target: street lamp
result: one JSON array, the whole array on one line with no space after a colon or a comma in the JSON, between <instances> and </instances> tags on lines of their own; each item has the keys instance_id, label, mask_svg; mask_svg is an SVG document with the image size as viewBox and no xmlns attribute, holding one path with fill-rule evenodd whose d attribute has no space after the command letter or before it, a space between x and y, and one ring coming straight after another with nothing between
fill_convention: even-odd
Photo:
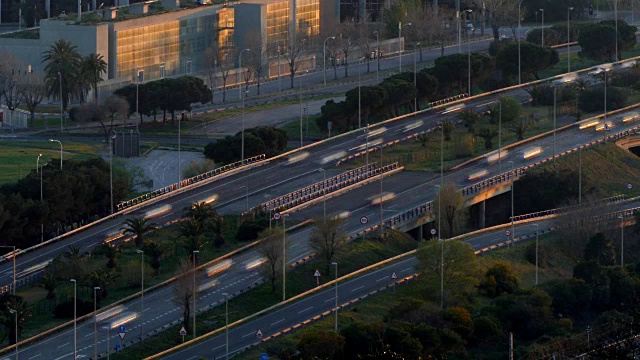
<instances>
[{"instance_id":1,"label":"street lamp","mask_svg":"<svg viewBox=\"0 0 640 360\"><path fill-rule=\"evenodd\" d=\"M401 38L402 28L406 26L412 26L411 22L403 25L402 24L401 20L398 24L398 31L399 29L398 38L399 58L399 72L402 72L402 52L403 48Z\"/></svg>"},{"instance_id":2,"label":"street lamp","mask_svg":"<svg viewBox=\"0 0 640 360\"><path fill-rule=\"evenodd\" d=\"M12 292L14 296L16 293L16 255L17 257L16 251L16 247L14 246L4 245L6 246L0 246L0 248L10 248L12 249L13 269L13 279Z\"/></svg>"},{"instance_id":3,"label":"street lamp","mask_svg":"<svg viewBox=\"0 0 640 360\"><path fill-rule=\"evenodd\" d=\"M556 151L556 117L557 111L556 113L557 105L557 86L553 86L553 101L554 105L553 112L553 162L555 165Z\"/></svg>"},{"instance_id":4,"label":"street lamp","mask_svg":"<svg viewBox=\"0 0 640 360\"><path fill-rule=\"evenodd\" d=\"M192 62L191 58L187 58L186 61L186 71L187 75L191 75L192 73Z\"/></svg>"},{"instance_id":5,"label":"street lamp","mask_svg":"<svg viewBox=\"0 0 640 360\"><path fill-rule=\"evenodd\" d=\"M413 56L414 62L414 86L416 90L416 95L414 98L414 112L418 112L417 105L417 93L418 95L417 88L417 62L416 58L417 48L420 44L420 42L414 44L414 52ZM360 103L360 92L359 93L359 105ZM359 108L359 116L360 114L360 106ZM360 91L360 87L359 86L359 91Z\"/></svg>"},{"instance_id":6,"label":"street lamp","mask_svg":"<svg viewBox=\"0 0 640 360\"><path fill-rule=\"evenodd\" d=\"M541 30L541 46L544 47L544 9L539 9L539 10L541 13L541 25L542 23Z\"/></svg>"},{"instance_id":7,"label":"street lamp","mask_svg":"<svg viewBox=\"0 0 640 360\"><path fill-rule=\"evenodd\" d=\"M43 154L39 154L37 160L37 169L36 167L37 173L40 172L40 201L43 201L43 175L39 168L39 160L42 155ZM43 241L43 224L41 221L41 244Z\"/></svg>"},{"instance_id":8,"label":"street lamp","mask_svg":"<svg viewBox=\"0 0 640 360\"><path fill-rule=\"evenodd\" d=\"M247 49L243 49L239 54L239 67L237 75L237 81L239 88L239 97L242 98L242 87L240 79L240 74L242 67L242 54L246 51L250 51L250 49L248 47Z\"/></svg>"},{"instance_id":9,"label":"street lamp","mask_svg":"<svg viewBox=\"0 0 640 360\"><path fill-rule=\"evenodd\" d=\"M334 299L335 313L335 317L334 330L337 334L338 330L338 266L337 262L332 262L332 264L335 268L335 287L334 285L335 291Z\"/></svg>"},{"instance_id":10,"label":"street lamp","mask_svg":"<svg viewBox=\"0 0 640 360\"><path fill-rule=\"evenodd\" d=\"M193 250L193 304L193 334L194 340L196 337L196 317L197 313L196 302L196 279L197 259L197 255L199 252L199 250Z\"/></svg>"},{"instance_id":11,"label":"street lamp","mask_svg":"<svg viewBox=\"0 0 640 360\"><path fill-rule=\"evenodd\" d=\"M142 343L144 337L143 326L143 321L142 321L144 309L144 251L142 250L137 250L136 252L141 255L141 312L140 310L141 320L140 324L141 328L141 341Z\"/></svg>"},{"instance_id":12,"label":"street lamp","mask_svg":"<svg viewBox=\"0 0 640 360\"><path fill-rule=\"evenodd\" d=\"M444 242L441 236L441 192L442 188L441 185L435 185L438 192L438 228L437 232L438 236L438 240L441 244L441 251L440 278L441 282L440 286L441 304L441 309L443 309L444 303L443 281L444 275L443 277L444 265Z\"/></svg>"},{"instance_id":13,"label":"street lamp","mask_svg":"<svg viewBox=\"0 0 640 360\"><path fill-rule=\"evenodd\" d=\"M76 279L72 279L70 280L74 285L74 359L77 359L77 283Z\"/></svg>"},{"instance_id":14,"label":"street lamp","mask_svg":"<svg viewBox=\"0 0 640 360\"><path fill-rule=\"evenodd\" d=\"M61 134L62 134L64 130L63 127L64 122L63 111L63 104L62 85L62 79L61 72L58 71L57 74L59 79L60 91L60 115L61 125L60 123L61 129Z\"/></svg>"},{"instance_id":15,"label":"street lamp","mask_svg":"<svg viewBox=\"0 0 640 360\"><path fill-rule=\"evenodd\" d=\"M15 359L18 360L18 342L19 344L18 337L18 311L13 309L8 309L11 314L14 314L15 318Z\"/></svg>"},{"instance_id":16,"label":"street lamp","mask_svg":"<svg viewBox=\"0 0 640 360\"><path fill-rule=\"evenodd\" d=\"M619 218L621 222L620 227L621 225L621 267L624 267L624 215L622 214L618 216L618 220Z\"/></svg>"},{"instance_id":17,"label":"street lamp","mask_svg":"<svg viewBox=\"0 0 640 360\"><path fill-rule=\"evenodd\" d=\"M135 66L136 70L136 113L139 117L139 89L140 77L140 73L139 66L137 65Z\"/></svg>"},{"instance_id":18,"label":"street lamp","mask_svg":"<svg viewBox=\"0 0 640 360\"><path fill-rule=\"evenodd\" d=\"M222 294L225 300L225 328L226 346L225 359L229 359L229 328L228 323L229 325L228 316L228 293L224 293Z\"/></svg>"},{"instance_id":19,"label":"street lamp","mask_svg":"<svg viewBox=\"0 0 640 360\"><path fill-rule=\"evenodd\" d=\"M329 36L331 37L327 37L324 41L323 50L323 70L324 82L324 86L326 86L326 44L327 40L331 39L334 40L335 38L335 36Z\"/></svg>"},{"instance_id":20,"label":"street lamp","mask_svg":"<svg viewBox=\"0 0 640 360\"><path fill-rule=\"evenodd\" d=\"M514 163L513 161L508 161L511 166L511 170L510 172L512 177L511 182L511 228L512 244L515 239L514 214L514 184L515 180Z\"/></svg>"},{"instance_id":21,"label":"street lamp","mask_svg":"<svg viewBox=\"0 0 640 360\"><path fill-rule=\"evenodd\" d=\"M567 64L568 68L567 73L571 72L570 69L571 63L570 58L571 60L570 46L570 44L569 46L571 40L570 35L570 12L575 8L571 7L568 7L567 14Z\"/></svg>"},{"instance_id":22,"label":"street lamp","mask_svg":"<svg viewBox=\"0 0 640 360\"><path fill-rule=\"evenodd\" d=\"M380 175L380 192L379 196L380 214L380 234L381 240L384 236L384 227L383 206L382 190L383 188L383 174L381 170ZM380 168L382 169L384 165L383 164L383 149L382 145L377 147L380 149Z\"/></svg>"},{"instance_id":23,"label":"street lamp","mask_svg":"<svg viewBox=\"0 0 640 360\"><path fill-rule=\"evenodd\" d=\"M114 212L113 190L113 142L116 137L116 133L113 129L112 131L112 135L110 138L110 143L109 141L110 147L110 198L111 214L115 213Z\"/></svg>"},{"instance_id":24,"label":"street lamp","mask_svg":"<svg viewBox=\"0 0 640 360\"><path fill-rule=\"evenodd\" d=\"M538 258L538 254L539 248L538 244L539 232L539 224L538 225L537 223L532 225L535 226L536 230L535 252L535 284L537 287L538 283L538 265L539 267Z\"/></svg>"},{"instance_id":25,"label":"street lamp","mask_svg":"<svg viewBox=\"0 0 640 360\"><path fill-rule=\"evenodd\" d=\"M518 84L522 84L521 77L521 43L520 39L522 30L521 29L521 5L523 0L518 1L518 34L517 38L518 46Z\"/></svg>"},{"instance_id":26,"label":"street lamp","mask_svg":"<svg viewBox=\"0 0 640 360\"><path fill-rule=\"evenodd\" d=\"M379 80L380 60L379 41L379 33L377 30L373 32L376 36L376 57L377 63L376 78L376 82L377 84Z\"/></svg>"},{"instance_id":27,"label":"street lamp","mask_svg":"<svg viewBox=\"0 0 640 360\"><path fill-rule=\"evenodd\" d=\"M98 354L97 345L97 291L100 290L100 287L94 287L94 359L98 359L97 354Z\"/></svg>"},{"instance_id":28,"label":"street lamp","mask_svg":"<svg viewBox=\"0 0 640 360\"><path fill-rule=\"evenodd\" d=\"M247 89L244 94L244 96L242 96L242 121L241 142L241 164L243 163L244 159L244 147L245 149L244 142L245 121L245 99L249 91Z\"/></svg>"},{"instance_id":29,"label":"street lamp","mask_svg":"<svg viewBox=\"0 0 640 360\"><path fill-rule=\"evenodd\" d=\"M471 66L470 37L470 33L468 28L466 28L466 22L468 21L467 16L473 12L473 10L469 9L468 9L464 11L465 13L465 28L467 33L468 49L468 95L470 96L472 95L471 82Z\"/></svg>"},{"instance_id":30,"label":"street lamp","mask_svg":"<svg viewBox=\"0 0 640 360\"><path fill-rule=\"evenodd\" d=\"M581 172L582 168L582 145L580 144L577 146L579 150L579 195L579 205L581 205L582 191L582 176Z\"/></svg>"},{"instance_id":31,"label":"street lamp","mask_svg":"<svg viewBox=\"0 0 640 360\"><path fill-rule=\"evenodd\" d=\"M60 146L60 169L62 169L63 153L63 146L61 142L61 141L53 139L49 139L49 142L58 142Z\"/></svg>"},{"instance_id":32,"label":"street lamp","mask_svg":"<svg viewBox=\"0 0 640 360\"><path fill-rule=\"evenodd\" d=\"M610 69L605 69L604 72L604 114L603 129L603 133L604 141L606 144L607 134L607 83L607 74L609 70Z\"/></svg>"},{"instance_id":33,"label":"street lamp","mask_svg":"<svg viewBox=\"0 0 640 360\"><path fill-rule=\"evenodd\" d=\"M325 224L326 222L326 174L325 169L322 168L317 171L321 171L323 174L323 184L322 188L323 194L323 217Z\"/></svg>"},{"instance_id":34,"label":"street lamp","mask_svg":"<svg viewBox=\"0 0 640 360\"><path fill-rule=\"evenodd\" d=\"M178 180L177 184L179 189L181 186L181 147L181 122L182 116L181 116L179 117L178 118Z\"/></svg>"},{"instance_id":35,"label":"street lamp","mask_svg":"<svg viewBox=\"0 0 640 360\"><path fill-rule=\"evenodd\" d=\"M282 299L283 303L286 299L286 217L290 216L288 215L290 214L282 214L283 230L283 241L282 264L282 272L283 282Z\"/></svg>"},{"instance_id":36,"label":"street lamp","mask_svg":"<svg viewBox=\"0 0 640 360\"><path fill-rule=\"evenodd\" d=\"M617 0L614 0L614 12L615 32L615 57L614 61L616 62L619 60L618 55L618 25L617 6Z\"/></svg>"}]
</instances>

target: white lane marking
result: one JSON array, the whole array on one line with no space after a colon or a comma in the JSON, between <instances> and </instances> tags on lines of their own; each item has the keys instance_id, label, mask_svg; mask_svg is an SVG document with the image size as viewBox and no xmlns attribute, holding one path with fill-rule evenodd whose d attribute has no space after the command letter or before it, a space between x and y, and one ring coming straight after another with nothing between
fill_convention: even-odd
<instances>
[{"instance_id":1,"label":"white lane marking","mask_svg":"<svg viewBox=\"0 0 640 360\"><path fill-rule=\"evenodd\" d=\"M84 336L86 337L84 338L95 335L93 333L92 331L91 333L90 333Z\"/></svg>"},{"instance_id":2,"label":"white lane marking","mask_svg":"<svg viewBox=\"0 0 640 360\"><path fill-rule=\"evenodd\" d=\"M211 350L214 351L227 345L224 344L222 345L217 347Z\"/></svg>"},{"instance_id":3,"label":"white lane marking","mask_svg":"<svg viewBox=\"0 0 640 360\"><path fill-rule=\"evenodd\" d=\"M286 319L283 319L279 320L275 322L270 324L270 326L273 326L285 320Z\"/></svg>"},{"instance_id":4,"label":"white lane marking","mask_svg":"<svg viewBox=\"0 0 640 360\"><path fill-rule=\"evenodd\" d=\"M388 279L388 277L386 276L381 278L377 280L375 281L378 282Z\"/></svg>"},{"instance_id":5,"label":"white lane marking","mask_svg":"<svg viewBox=\"0 0 640 360\"><path fill-rule=\"evenodd\" d=\"M354 292L365 287L364 286L363 284L362 286L355 288L352 290L350 291L353 292Z\"/></svg>"},{"instance_id":6,"label":"white lane marking","mask_svg":"<svg viewBox=\"0 0 640 360\"><path fill-rule=\"evenodd\" d=\"M27 359L30 359L28 360L34 359L42 355L40 354L36 354L38 355L33 356Z\"/></svg>"},{"instance_id":7,"label":"white lane marking","mask_svg":"<svg viewBox=\"0 0 640 360\"><path fill-rule=\"evenodd\" d=\"M73 357L73 353L69 353L69 354L64 355L53 360L59 360L64 358L68 356L69 356Z\"/></svg>"},{"instance_id":8,"label":"white lane marking","mask_svg":"<svg viewBox=\"0 0 640 360\"><path fill-rule=\"evenodd\" d=\"M300 314L309 310L313 309L313 306L310 307L305 309L298 312L298 314Z\"/></svg>"},{"instance_id":9,"label":"white lane marking","mask_svg":"<svg viewBox=\"0 0 640 360\"><path fill-rule=\"evenodd\" d=\"M249 333L245 335L242 336L242 338L244 338L251 335L255 335L255 332L250 332L252 333Z\"/></svg>"},{"instance_id":10,"label":"white lane marking","mask_svg":"<svg viewBox=\"0 0 640 360\"><path fill-rule=\"evenodd\" d=\"M413 268L409 267L411 268L406 268L406 269L399 271L401 272L405 272L413 270Z\"/></svg>"},{"instance_id":11,"label":"white lane marking","mask_svg":"<svg viewBox=\"0 0 640 360\"><path fill-rule=\"evenodd\" d=\"M69 343L65 343L65 344L59 346L56 348L59 348L69 345Z\"/></svg>"},{"instance_id":12,"label":"white lane marking","mask_svg":"<svg viewBox=\"0 0 640 360\"><path fill-rule=\"evenodd\" d=\"M324 301L325 303L331 301L332 301L336 298L335 297L331 297L331 298Z\"/></svg>"}]
</instances>

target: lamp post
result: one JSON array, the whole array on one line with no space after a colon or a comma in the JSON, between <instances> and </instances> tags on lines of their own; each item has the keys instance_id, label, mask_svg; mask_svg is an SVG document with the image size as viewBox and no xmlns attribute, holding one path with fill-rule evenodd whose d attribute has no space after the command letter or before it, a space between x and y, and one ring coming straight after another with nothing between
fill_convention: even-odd
<instances>
[{"instance_id":1,"label":"lamp post","mask_svg":"<svg viewBox=\"0 0 640 360\"><path fill-rule=\"evenodd\" d=\"M37 173L40 172L40 201L44 200L43 199L43 175L39 168L39 160L42 155L43 154L39 154L37 160L37 168L36 166ZM41 221L41 244L43 241L43 224Z\"/></svg>"},{"instance_id":2,"label":"lamp post","mask_svg":"<svg viewBox=\"0 0 640 360\"><path fill-rule=\"evenodd\" d=\"M335 36L329 36L331 37L327 37L324 41L323 48L323 70L324 82L324 86L326 86L326 44L327 40L332 39L332 40L335 39Z\"/></svg>"},{"instance_id":3,"label":"lamp post","mask_svg":"<svg viewBox=\"0 0 640 360\"><path fill-rule=\"evenodd\" d=\"M511 166L511 170L510 172L512 177L511 186L511 230L512 242L515 238L514 215L514 184L515 180L514 163L513 161L508 161Z\"/></svg>"},{"instance_id":4,"label":"lamp post","mask_svg":"<svg viewBox=\"0 0 640 360\"><path fill-rule=\"evenodd\" d=\"M283 238L282 261L282 268L283 266L282 273L283 284L282 297L283 303L286 299L286 217L290 216L288 215L290 214L282 214L283 230Z\"/></svg>"},{"instance_id":5,"label":"lamp post","mask_svg":"<svg viewBox=\"0 0 640 360\"><path fill-rule=\"evenodd\" d=\"M97 291L100 290L100 287L94 287L94 339L94 359L98 359L97 354L98 353L97 346Z\"/></svg>"},{"instance_id":6,"label":"lamp post","mask_svg":"<svg viewBox=\"0 0 640 360\"><path fill-rule=\"evenodd\" d=\"M420 42L414 44L414 52L413 56L414 64L414 86L416 89L416 95L414 98L414 112L418 112L417 105L417 74L416 76L417 68L417 62L416 58L417 48L420 44ZM359 93L359 106L360 104L360 92ZM360 116L360 105L359 107L359 118ZM359 86L359 91L360 91L360 87Z\"/></svg>"},{"instance_id":7,"label":"lamp post","mask_svg":"<svg viewBox=\"0 0 640 360\"><path fill-rule=\"evenodd\" d=\"M379 33L377 30L373 32L376 36L376 57L377 63L376 78L376 82L377 84L379 80L380 60L379 41Z\"/></svg>"},{"instance_id":8,"label":"lamp post","mask_svg":"<svg viewBox=\"0 0 640 360\"><path fill-rule=\"evenodd\" d=\"M607 105L607 77L608 69L604 71L604 112L603 131L603 135L604 141L606 144L607 134Z\"/></svg>"},{"instance_id":9,"label":"lamp post","mask_svg":"<svg viewBox=\"0 0 640 360\"><path fill-rule=\"evenodd\" d=\"M499 146L498 153L499 173L502 173L501 166L501 129L502 107L501 105L502 103L500 99L498 99L499 111L499 131L498 138Z\"/></svg>"},{"instance_id":10,"label":"lamp post","mask_svg":"<svg viewBox=\"0 0 640 360\"><path fill-rule=\"evenodd\" d=\"M112 130L113 135L110 138L110 143L109 141L110 147L110 200L111 214L115 213L114 212L113 190L113 142L116 137L116 133Z\"/></svg>"},{"instance_id":11,"label":"lamp post","mask_svg":"<svg viewBox=\"0 0 640 360\"><path fill-rule=\"evenodd\" d=\"M581 172L582 168L582 155L581 157L582 149L582 145L580 144L578 145L579 153L579 198L579 205L581 205L582 191L582 176Z\"/></svg>"},{"instance_id":12,"label":"lamp post","mask_svg":"<svg viewBox=\"0 0 640 360\"><path fill-rule=\"evenodd\" d=\"M10 248L12 249L13 269L13 277L12 294L15 295L16 293L16 247L14 246L4 245L6 246L0 246L0 248Z\"/></svg>"},{"instance_id":13,"label":"lamp post","mask_svg":"<svg viewBox=\"0 0 640 360\"><path fill-rule=\"evenodd\" d=\"M277 62L278 66L277 73L277 77L279 89L279 91L282 91L280 73L280 55L281 49L279 45L277 48Z\"/></svg>"},{"instance_id":14,"label":"lamp post","mask_svg":"<svg viewBox=\"0 0 640 360\"><path fill-rule=\"evenodd\" d=\"M615 32L615 57L614 61L616 62L619 60L618 53L618 25L617 6L617 0L614 0L614 12Z\"/></svg>"},{"instance_id":15,"label":"lamp post","mask_svg":"<svg viewBox=\"0 0 640 360\"><path fill-rule=\"evenodd\" d=\"M242 55L245 51L249 51L251 50L247 48L242 50L239 55L239 67L237 75L237 80L239 88L239 97L242 98L242 88L240 78L240 74L242 67Z\"/></svg>"},{"instance_id":16,"label":"lamp post","mask_svg":"<svg viewBox=\"0 0 640 360\"><path fill-rule=\"evenodd\" d=\"M142 343L144 337L143 326L143 322L142 320L144 312L144 251L142 250L137 250L136 252L141 255L141 308L140 313L141 317L141 321L140 325L141 329L141 341Z\"/></svg>"},{"instance_id":17,"label":"lamp post","mask_svg":"<svg viewBox=\"0 0 640 360\"><path fill-rule=\"evenodd\" d=\"M136 114L140 115L139 114L139 89L140 75L139 66L137 65L135 66L136 70L136 94Z\"/></svg>"},{"instance_id":18,"label":"lamp post","mask_svg":"<svg viewBox=\"0 0 640 360\"><path fill-rule=\"evenodd\" d=\"M554 105L553 112L553 162L555 165L556 151L556 119L557 99L557 86L553 86L553 101Z\"/></svg>"},{"instance_id":19,"label":"lamp post","mask_svg":"<svg viewBox=\"0 0 640 360\"><path fill-rule=\"evenodd\" d=\"M438 240L441 244L441 251L440 278L441 282L440 287L441 309L443 309L444 303L443 281L444 275L443 277L444 267L444 242L441 236L441 185L435 185L438 192L438 231L437 229L438 236Z\"/></svg>"},{"instance_id":20,"label":"lamp post","mask_svg":"<svg viewBox=\"0 0 640 360\"><path fill-rule=\"evenodd\" d=\"M225 300L225 335L226 339L225 344L226 344L225 359L228 360L229 358L229 328L228 323L229 325L228 318L228 293L224 293L222 294Z\"/></svg>"},{"instance_id":21,"label":"lamp post","mask_svg":"<svg viewBox=\"0 0 640 360\"><path fill-rule=\"evenodd\" d=\"M60 169L62 169L63 153L63 146L61 142L61 141L53 139L49 139L49 142L58 142L60 146Z\"/></svg>"},{"instance_id":22,"label":"lamp post","mask_svg":"<svg viewBox=\"0 0 640 360\"><path fill-rule=\"evenodd\" d=\"M361 88L360 73L360 69L358 72L358 129L362 128L361 127ZM415 62L414 64L414 71L415 73ZM415 78L415 74L414 73L414 78Z\"/></svg>"},{"instance_id":23,"label":"lamp post","mask_svg":"<svg viewBox=\"0 0 640 360\"><path fill-rule=\"evenodd\" d=\"M196 302L196 279L197 259L197 255L199 252L199 250L193 250L193 334L194 340L196 337L196 317L197 313Z\"/></svg>"},{"instance_id":24,"label":"lamp post","mask_svg":"<svg viewBox=\"0 0 640 360\"><path fill-rule=\"evenodd\" d=\"M517 38L518 46L518 84L522 84L521 73L521 43L520 39L521 33L521 5L523 0L518 1L518 34Z\"/></svg>"},{"instance_id":25,"label":"lamp post","mask_svg":"<svg viewBox=\"0 0 640 360\"><path fill-rule=\"evenodd\" d=\"M399 33L398 34L398 38L399 58L399 72L402 72L402 51L403 49L402 42L401 38L402 28L406 26L412 26L411 22L403 25L402 24L401 20L398 24Z\"/></svg>"},{"instance_id":26,"label":"lamp post","mask_svg":"<svg viewBox=\"0 0 640 360\"><path fill-rule=\"evenodd\" d=\"M74 336L74 359L77 359L77 283L76 279L72 279L70 280L74 285L74 332L73 330Z\"/></svg>"},{"instance_id":27,"label":"lamp post","mask_svg":"<svg viewBox=\"0 0 640 360\"><path fill-rule=\"evenodd\" d=\"M61 130L61 134L62 134L64 130L63 126L64 122L63 111L63 107L64 101L63 103L62 86L62 79L61 72L57 72L58 78L59 78L60 92L60 115L61 125L60 123Z\"/></svg>"},{"instance_id":28,"label":"lamp post","mask_svg":"<svg viewBox=\"0 0 640 360\"><path fill-rule=\"evenodd\" d=\"M621 225L621 267L624 267L624 215L622 214L618 216L618 220L619 218L621 222L620 227Z\"/></svg>"},{"instance_id":29,"label":"lamp post","mask_svg":"<svg viewBox=\"0 0 640 360\"><path fill-rule=\"evenodd\" d=\"M537 287L538 283L538 267L539 269L538 257L539 245L538 247L539 229L539 224L535 223L537 224L532 225L535 226L536 230L535 250L535 284Z\"/></svg>"},{"instance_id":30,"label":"lamp post","mask_svg":"<svg viewBox=\"0 0 640 360\"><path fill-rule=\"evenodd\" d=\"M383 238L384 236L384 227L383 206L383 200L382 196L383 182L383 175L381 171L380 176L380 192L379 196L380 206L380 237ZM381 146L377 146L380 150L380 168L382 169L384 165L383 164L383 147Z\"/></svg>"},{"instance_id":31,"label":"lamp post","mask_svg":"<svg viewBox=\"0 0 640 360\"><path fill-rule=\"evenodd\" d=\"M15 318L15 359L18 360L18 342L19 344L18 337L18 311L13 309L8 309L11 314L14 314Z\"/></svg>"},{"instance_id":32,"label":"lamp post","mask_svg":"<svg viewBox=\"0 0 640 360\"><path fill-rule=\"evenodd\" d=\"M470 96L472 95L471 82L471 67L470 36L469 30L470 29L466 28L466 23L465 28L467 33L468 47L468 95ZM473 10L469 9L468 9L463 12L465 12L465 24L467 21L468 21L467 16L473 12Z\"/></svg>"},{"instance_id":33,"label":"lamp post","mask_svg":"<svg viewBox=\"0 0 640 360\"><path fill-rule=\"evenodd\" d=\"M191 58L187 58L186 61L186 71L187 75L191 75L192 73L192 62Z\"/></svg>"},{"instance_id":34,"label":"lamp post","mask_svg":"<svg viewBox=\"0 0 640 360\"><path fill-rule=\"evenodd\" d=\"M568 7L567 14L567 67L568 65L567 70L568 74L570 72L571 60L570 46L569 44L571 40L570 35L570 12L575 8L571 7Z\"/></svg>"},{"instance_id":35,"label":"lamp post","mask_svg":"<svg viewBox=\"0 0 640 360\"><path fill-rule=\"evenodd\" d=\"M335 312L335 317L334 330L337 334L338 330L338 266L337 262L332 262L332 264L335 268L335 284L334 288L335 288L334 300Z\"/></svg>"},{"instance_id":36,"label":"lamp post","mask_svg":"<svg viewBox=\"0 0 640 360\"><path fill-rule=\"evenodd\" d=\"M245 99L248 92L248 90L247 89L242 97L242 121L241 142L241 164L243 163L244 159L244 147L245 149L244 142L245 120Z\"/></svg>"},{"instance_id":37,"label":"lamp post","mask_svg":"<svg viewBox=\"0 0 640 360\"><path fill-rule=\"evenodd\" d=\"M322 168L318 170L323 173L323 188L322 186L323 192L323 218L326 223L326 174L325 169Z\"/></svg>"},{"instance_id":38,"label":"lamp post","mask_svg":"<svg viewBox=\"0 0 640 360\"><path fill-rule=\"evenodd\" d=\"M541 46L544 47L544 9L539 9L539 10L541 13Z\"/></svg>"}]
</instances>

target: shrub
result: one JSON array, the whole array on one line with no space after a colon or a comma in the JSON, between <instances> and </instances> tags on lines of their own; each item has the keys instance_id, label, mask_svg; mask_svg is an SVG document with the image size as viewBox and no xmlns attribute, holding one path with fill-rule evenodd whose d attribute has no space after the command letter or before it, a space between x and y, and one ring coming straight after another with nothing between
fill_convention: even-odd
<instances>
[{"instance_id":1,"label":"shrub","mask_svg":"<svg viewBox=\"0 0 640 360\"><path fill-rule=\"evenodd\" d=\"M74 300L72 299L65 302L58 304L54 309L54 316L59 319L68 318L73 318L74 314ZM76 309L77 317L85 315L93 311L93 303L89 301L77 300L76 305Z\"/></svg>"},{"instance_id":2,"label":"shrub","mask_svg":"<svg viewBox=\"0 0 640 360\"><path fill-rule=\"evenodd\" d=\"M456 158L462 158L469 157L473 155L473 137L468 135L464 135L456 138L455 145L455 154Z\"/></svg>"},{"instance_id":3,"label":"shrub","mask_svg":"<svg viewBox=\"0 0 640 360\"><path fill-rule=\"evenodd\" d=\"M493 298L505 293L510 294L519 288L518 280L512 268L506 263L498 262L486 271L485 276L478 288L489 297Z\"/></svg>"},{"instance_id":4,"label":"shrub","mask_svg":"<svg viewBox=\"0 0 640 360\"><path fill-rule=\"evenodd\" d=\"M585 90L579 95L579 109L585 112L602 112L604 109L604 89L603 85L598 87L592 87ZM618 109L624 107L627 99L628 94L627 90L622 88L607 86L607 111Z\"/></svg>"},{"instance_id":5,"label":"shrub","mask_svg":"<svg viewBox=\"0 0 640 360\"><path fill-rule=\"evenodd\" d=\"M243 221L238 229L237 237L239 241L252 241L257 239L258 235L261 231L265 229L265 225L257 221L251 220Z\"/></svg>"},{"instance_id":6,"label":"shrub","mask_svg":"<svg viewBox=\"0 0 640 360\"><path fill-rule=\"evenodd\" d=\"M539 244L538 249L538 267L545 268L548 263L548 255L547 248ZM534 243L527 246L526 251L526 258L528 262L535 265L536 261L536 247Z\"/></svg>"}]
</instances>

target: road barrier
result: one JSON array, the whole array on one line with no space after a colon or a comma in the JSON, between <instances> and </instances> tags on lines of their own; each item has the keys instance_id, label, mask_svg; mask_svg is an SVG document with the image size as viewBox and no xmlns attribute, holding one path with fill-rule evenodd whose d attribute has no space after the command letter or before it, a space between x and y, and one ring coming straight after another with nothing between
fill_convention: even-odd
<instances>
[{"instance_id":1,"label":"road barrier","mask_svg":"<svg viewBox=\"0 0 640 360\"><path fill-rule=\"evenodd\" d=\"M563 213L575 209L579 209L582 205L572 205L574 206L569 206L551 209L536 212L509 217L509 221L514 221L527 220L535 218L543 217L555 214ZM608 198L601 199L598 201L607 205L615 204L626 200L626 196L625 194L613 196Z\"/></svg>"}]
</instances>

